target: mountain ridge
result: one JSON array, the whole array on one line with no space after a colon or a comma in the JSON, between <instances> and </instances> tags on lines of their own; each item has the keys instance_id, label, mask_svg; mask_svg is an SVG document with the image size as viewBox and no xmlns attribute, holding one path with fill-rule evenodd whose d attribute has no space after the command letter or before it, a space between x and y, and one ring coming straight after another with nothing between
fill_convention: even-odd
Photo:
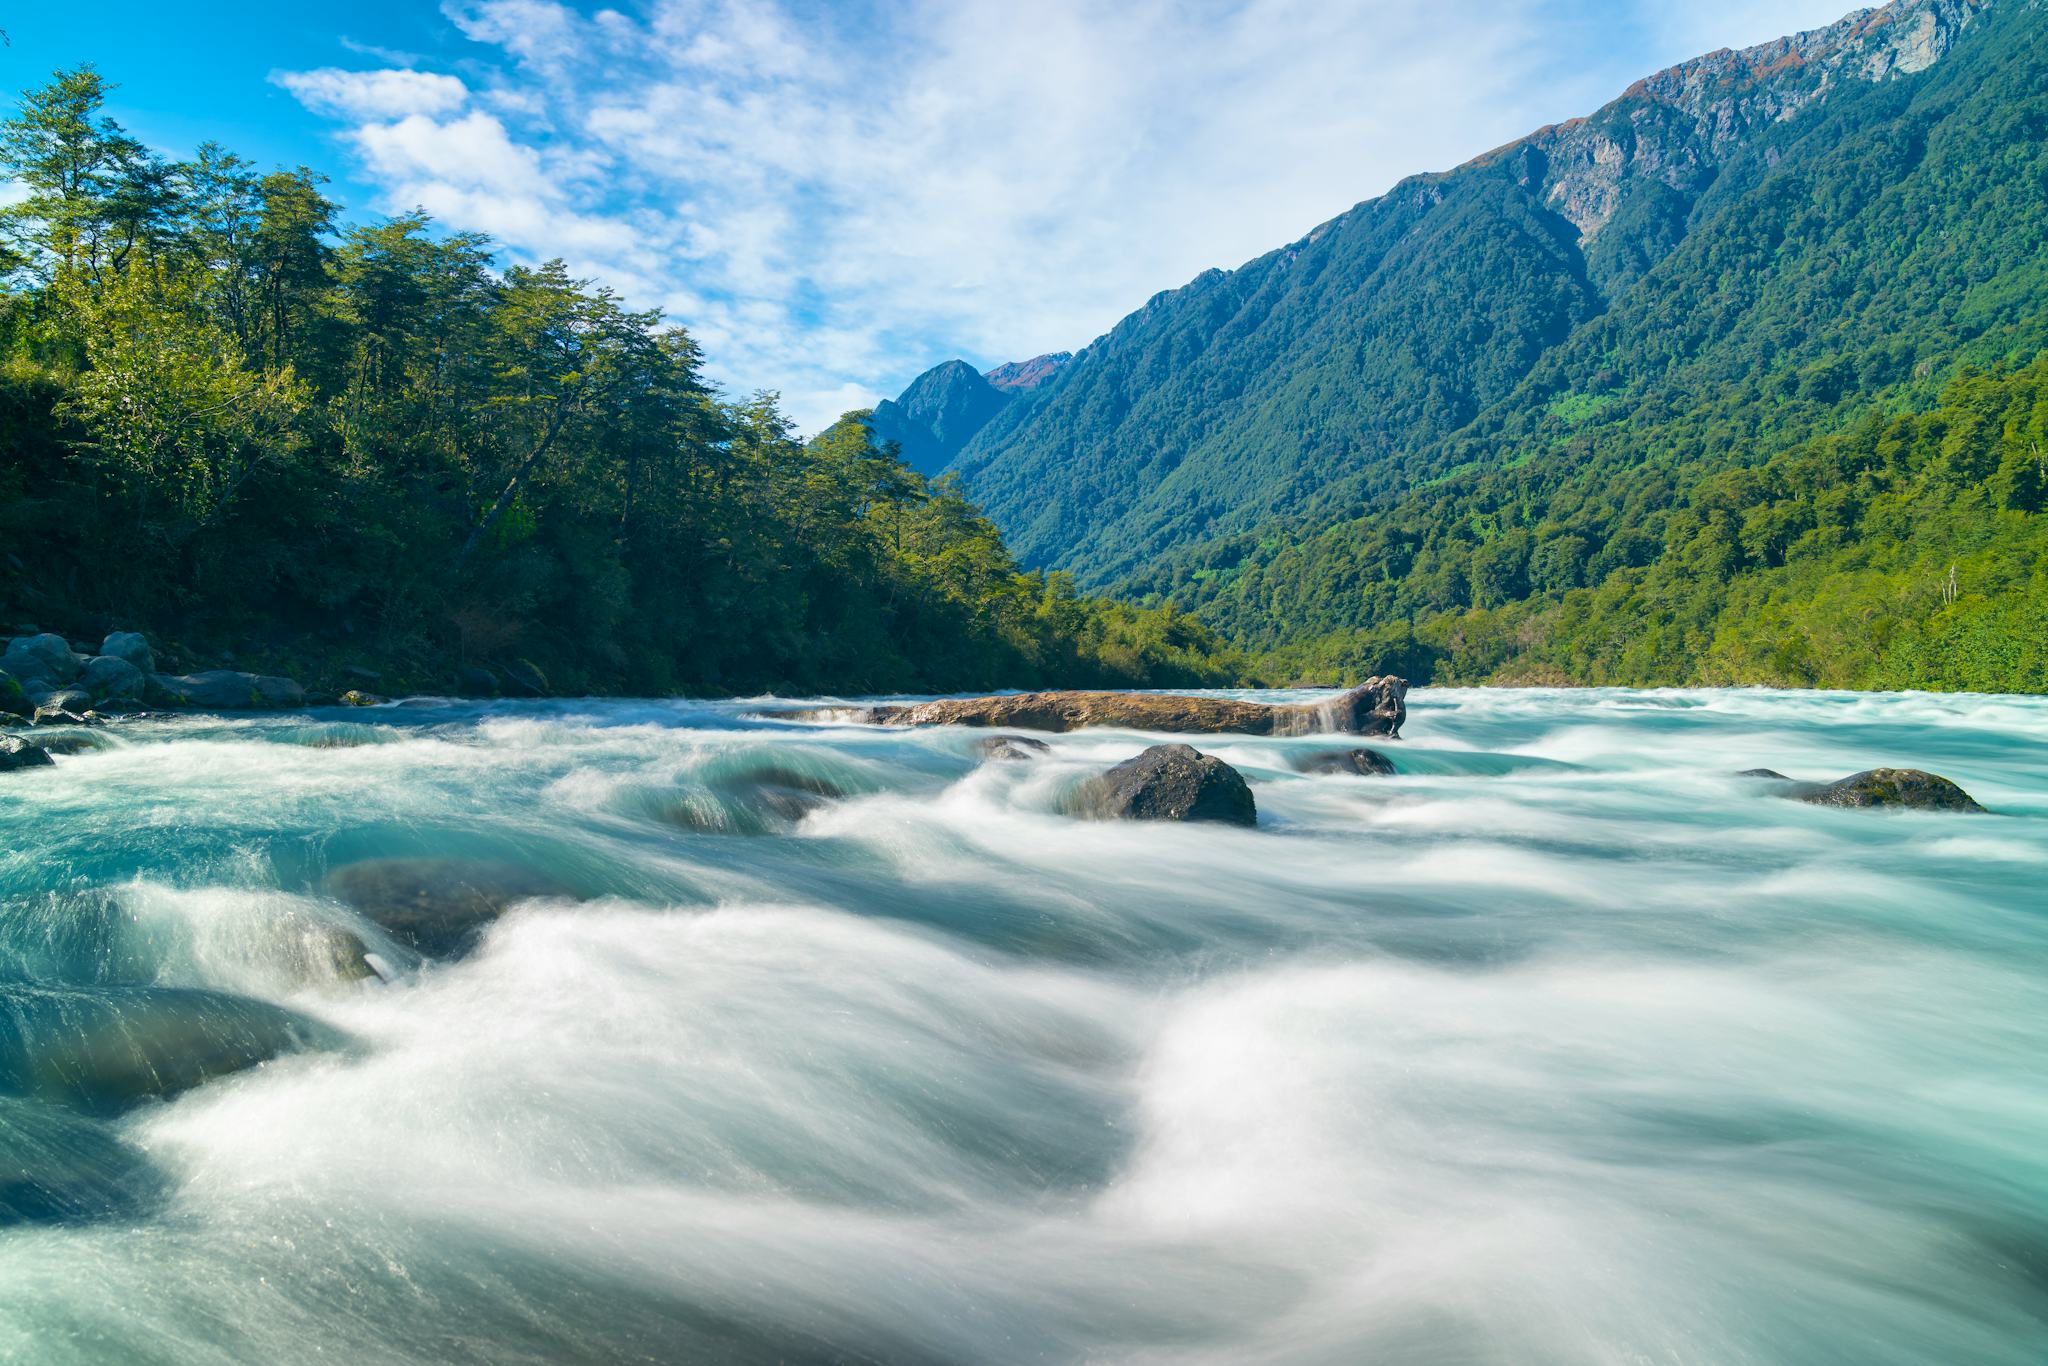
<instances>
[{"instance_id":1,"label":"mountain ridge","mask_svg":"<svg viewBox=\"0 0 2048 1366\"><path fill-rule=\"evenodd\" d=\"M1005 409L979 429L951 464L1029 562L1074 570L1085 582L1110 583L1165 551L1313 505L1341 480L1381 493L1404 482L1406 458L1459 430L1530 375L1544 355L1604 311L1684 239L1698 204L1728 168L1780 127L1854 89L1917 75L1938 64L1991 0L1906 0L1745 50L1709 53L1643 79L1593 114L1544 128L1446 171L1418 173L1233 271L1208 270L1177 289L1162 291L1079 352L1026 409Z\"/></svg>"}]
</instances>

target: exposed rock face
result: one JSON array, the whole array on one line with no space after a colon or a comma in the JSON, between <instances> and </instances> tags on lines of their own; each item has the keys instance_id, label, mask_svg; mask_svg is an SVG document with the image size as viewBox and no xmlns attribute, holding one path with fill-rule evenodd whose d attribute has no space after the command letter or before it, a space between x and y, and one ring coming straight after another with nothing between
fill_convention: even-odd
<instances>
[{"instance_id":1,"label":"exposed rock face","mask_svg":"<svg viewBox=\"0 0 2048 1366\"><path fill-rule=\"evenodd\" d=\"M551 877L520 865L486 860L419 858L371 859L337 868L325 880L324 891L349 905L397 939L429 957L454 958L471 951L486 927L511 905L522 900L567 895L566 890Z\"/></svg>"},{"instance_id":2,"label":"exposed rock face","mask_svg":"<svg viewBox=\"0 0 2048 1366\"><path fill-rule=\"evenodd\" d=\"M1766 126L1794 117L1845 81L1878 82L1923 71L1941 58L1988 0L1909 0L1904 4L1858 11L1827 27L1780 38L1742 51L1719 50L1646 78L1596 115L1546 128L1526 139L1546 201L1580 230L1582 243L1590 243L1638 187L1651 183L1690 197L1714 178L1725 155Z\"/></svg>"},{"instance_id":3,"label":"exposed rock face","mask_svg":"<svg viewBox=\"0 0 2048 1366\"><path fill-rule=\"evenodd\" d=\"M1022 735L996 735L977 741L976 750L984 760L1007 762L1029 761L1050 753L1050 747L1045 742Z\"/></svg>"},{"instance_id":4,"label":"exposed rock face","mask_svg":"<svg viewBox=\"0 0 2048 1366\"><path fill-rule=\"evenodd\" d=\"M1004 363L984 373L983 378L995 388L1012 393L1029 393L1044 384L1073 358L1073 352L1062 351L1043 354L1024 361Z\"/></svg>"},{"instance_id":5,"label":"exposed rock face","mask_svg":"<svg viewBox=\"0 0 2048 1366\"><path fill-rule=\"evenodd\" d=\"M1738 772L1735 776L1745 778L1784 782L1793 781L1785 775L1769 768L1758 768Z\"/></svg>"},{"instance_id":6,"label":"exposed rock face","mask_svg":"<svg viewBox=\"0 0 2048 1366\"><path fill-rule=\"evenodd\" d=\"M496 697L499 692L497 677L488 669L477 666L467 666L458 671L457 681L460 694L466 697Z\"/></svg>"},{"instance_id":7,"label":"exposed rock face","mask_svg":"<svg viewBox=\"0 0 2048 1366\"><path fill-rule=\"evenodd\" d=\"M386 705L390 699L378 695L352 689L340 695L339 701L341 705L349 707L365 707Z\"/></svg>"},{"instance_id":8,"label":"exposed rock face","mask_svg":"<svg viewBox=\"0 0 2048 1366\"><path fill-rule=\"evenodd\" d=\"M816 708L768 714L784 719L886 725L1004 727L1060 733L1090 727L1114 727L1175 733L1229 733L1281 736L1339 732L1397 738L1405 717L1406 680L1389 677L1371 679L1361 686L1327 700L1295 705L1274 705L1219 698L1161 694L1071 691L1035 693L859 708Z\"/></svg>"},{"instance_id":9,"label":"exposed rock face","mask_svg":"<svg viewBox=\"0 0 2048 1366\"><path fill-rule=\"evenodd\" d=\"M1255 799L1243 777L1233 767L1186 744L1158 745L1088 781L1074 796L1075 813L1097 819L1167 820L1189 822L1217 822L1245 826L1257 824Z\"/></svg>"},{"instance_id":10,"label":"exposed rock face","mask_svg":"<svg viewBox=\"0 0 2048 1366\"><path fill-rule=\"evenodd\" d=\"M50 756L40 745L12 736L0 736L0 772L8 772L27 768L52 765L53 761Z\"/></svg>"},{"instance_id":11,"label":"exposed rock face","mask_svg":"<svg viewBox=\"0 0 2048 1366\"><path fill-rule=\"evenodd\" d=\"M127 662L144 675L155 672L155 658L151 648L142 634L135 632L113 632L106 636L100 650L100 655L116 658Z\"/></svg>"},{"instance_id":12,"label":"exposed rock face","mask_svg":"<svg viewBox=\"0 0 2048 1366\"><path fill-rule=\"evenodd\" d=\"M1819 787L1792 794L1798 800L1817 805L1844 807L1866 807L1979 812L1986 810L1951 780L1919 770L1882 768L1862 772Z\"/></svg>"},{"instance_id":13,"label":"exposed rock face","mask_svg":"<svg viewBox=\"0 0 2048 1366\"><path fill-rule=\"evenodd\" d=\"M1297 757L1293 766L1300 772L1312 774L1337 774L1371 776L1395 776L1396 770L1391 760L1377 751L1365 747L1345 750L1318 751Z\"/></svg>"},{"instance_id":14,"label":"exposed rock face","mask_svg":"<svg viewBox=\"0 0 2048 1366\"><path fill-rule=\"evenodd\" d=\"M0 670L0 713L25 716L32 714L34 706L20 680L6 670Z\"/></svg>"}]
</instances>

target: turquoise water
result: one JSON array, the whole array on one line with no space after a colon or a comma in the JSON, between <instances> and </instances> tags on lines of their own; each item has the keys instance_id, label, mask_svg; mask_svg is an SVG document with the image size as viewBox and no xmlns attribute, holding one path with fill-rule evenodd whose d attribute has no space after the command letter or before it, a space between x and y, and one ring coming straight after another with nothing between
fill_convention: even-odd
<instances>
[{"instance_id":1,"label":"turquoise water","mask_svg":"<svg viewBox=\"0 0 2048 1366\"><path fill-rule=\"evenodd\" d=\"M1148 742L1114 731L1055 737L1048 761L980 765L972 735L761 723L746 703L443 704L236 721L183 719L101 732L104 747L0 779L0 1353L23 1362L735 1362L2038 1363L2048 1359L2048 700L1804 693L1420 690L1390 779L1296 775L1287 758L1328 741L1201 738L1254 782L1260 829L1080 823L1057 814L1064 788ZM1993 811L1983 816L1824 810L1781 800L1742 768L1824 780L1884 763L1945 773ZM390 880L444 874L501 887L512 908L431 961L363 912Z\"/></svg>"}]
</instances>

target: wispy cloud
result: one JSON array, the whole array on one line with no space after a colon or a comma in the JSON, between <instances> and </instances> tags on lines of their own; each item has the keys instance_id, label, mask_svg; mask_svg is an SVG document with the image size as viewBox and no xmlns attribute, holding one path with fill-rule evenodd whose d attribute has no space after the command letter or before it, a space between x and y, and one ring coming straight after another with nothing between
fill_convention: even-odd
<instances>
[{"instance_id":1,"label":"wispy cloud","mask_svg":"<svg viewBox=\"0 0 2048 1366\"><path fill-rule=\"evenodd\" d=\"M655 0L633 13L585 12L548 0L450 0L444 11L474 46L458 77L411 69L293 72L278 79L309 107L338 121L389 211L420 205L458 225L490 231L521 257L556 255L691 326L729 386L779 388L807 427L894 390L923 366L957 353L986 364L1085 343L1153 292L1277 246L1412 171L1445 167L1547 121L1590 109L1649 68L1700 47L1753 40L1836 16L1829 0L1736 4L1722 26L1701 10L1674 28L1664 0L1355 0L1130 0L1111 6L1083 0L893 0L864 7L785 0Z\"/></svg>"}]
</instances>

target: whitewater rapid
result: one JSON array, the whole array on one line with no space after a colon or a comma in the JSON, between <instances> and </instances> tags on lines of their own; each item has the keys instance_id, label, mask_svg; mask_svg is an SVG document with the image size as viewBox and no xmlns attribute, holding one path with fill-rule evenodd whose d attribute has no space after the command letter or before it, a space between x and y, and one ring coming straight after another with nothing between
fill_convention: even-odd
<instances>
[{"instance_id":1,"label":"whitewater rapid","mask_svg":"<svg viewBox=\"0 0 2048 1366\"><path fill-rule=\"evenodd\" d=\"M1301 776L1288 761L1324 739L1196 738L1252 780L1260 828L1080 822L1058 814L1063 790L1158 738L1095 730L1056 737L1042 762L980 763L973 733L770 723L748 702L437 703L233 721L191 718L116 727L56 767L0 776L0 994L200 988L276 1005L319 1031L265 1064L108 1114L0 1098L0 1150L121 1198L96 1212L0 1226L0 1359L28 1362L1126 1362L2008 1364L2048 1360L2048 699L1804 693L1417 690L1392 777ZM423 962L330 892L335 869L383 858L485 860L545 879L457 961ZM1829 810L1781 800L1744 768L1825 780L1879 765L1924 767L1960 782L1992 815ZM799 813L746 804L738 781L765 772L836 794ZM348 945L370 947L392 980L356 971Z\"/></svg>"}]
</instances>

